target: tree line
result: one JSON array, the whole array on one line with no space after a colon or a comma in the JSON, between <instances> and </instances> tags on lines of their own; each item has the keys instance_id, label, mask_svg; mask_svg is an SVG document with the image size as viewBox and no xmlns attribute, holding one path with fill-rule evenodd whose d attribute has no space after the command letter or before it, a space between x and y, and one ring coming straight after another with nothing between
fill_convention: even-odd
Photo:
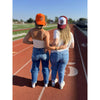
<instances>
[{"instance_id":1,"label":"tree line","mask_svg":"<svg viewBox=\"0 0 100 100\"><path fill-rule=\"evenodd\" d=\"M68 22L69 24L73 24L78 23L78 22L88 20L85 18L80 18L77 20L76 21L71 18L68 18ZM21 20L13 19L13 22L19 22L32 23L35 21L33 18L29 18L29 20L28 18L25 22L22 18ZM59 22L58 21L58 17L54 17L56 18L54 20L50 19L45 15L45 19L47 23L52 23L50 24L55 23Z\"/></svg>"}]
</instances>

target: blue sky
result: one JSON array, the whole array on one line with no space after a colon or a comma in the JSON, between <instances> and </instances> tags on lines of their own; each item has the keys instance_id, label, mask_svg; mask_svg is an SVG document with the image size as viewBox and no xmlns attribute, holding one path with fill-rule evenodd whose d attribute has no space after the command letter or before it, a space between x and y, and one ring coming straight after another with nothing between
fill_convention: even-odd
<instances>
[{"instance_id":1,"label":"blue sky","mask_svg":"<svg viewBox=\"0 0 100 100\"><path fill-rule=\"evenodd\" d=\"M87 0L13 0L13 18L15 19L19 19L17 20L23 19L25 22L28 18L32 17L31 18L35 19L36 14L38 13L42 13L48 16L48 18L53 19L53 21L56 16L58 17L62 15L64 15L75 20L79 19L81 17L87 18Z\"/></svg>"}]
</instances>

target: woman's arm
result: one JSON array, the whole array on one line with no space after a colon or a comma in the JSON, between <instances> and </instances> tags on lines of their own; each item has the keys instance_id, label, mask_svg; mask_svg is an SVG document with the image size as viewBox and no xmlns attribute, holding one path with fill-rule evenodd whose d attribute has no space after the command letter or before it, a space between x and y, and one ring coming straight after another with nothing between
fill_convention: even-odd
<instances>
[{"instance_id":1,"label":"woman's arm","mask_svg":"<svg viewBox=\"0 0 100 100\"><path fill-rule=\"evenodd\" d=\"M31 29L24 38L23 41L23 43L29 44L33 44L33 41L29 41L29 39L31 36Z\"/></svg>"},{"instance_id":2,"label":"woman's arm","mask_svg":"<svg viewBox=\"0 0 100 100\"><path fill-rule=\"evenodd\" d=\"M74 48L74 43L75 42L71 43L70 48Z\"/></svg>"},{"instance_id":3,"label":"woman's arm","mask_svg":"<svg viewBox=\"0 0 100 100\"><path fill-rule=\"evenodd\" d=\"M71 43L70 48L74 48L74 37L72 33L71 34Z\"/></svg>"},{"instance_id":4,"label":"woman's arm","mask_svg":"<svg viewBox=\"0 0 100 100\"><path fill-rule=\"evenodd\" d=\"M57 46L59 41L59 39L57 38L55 39L53 39L52 46ZM63 49L67 48L67 46L68 45L64 44L59 47Z\"/></svg>"},{"instance_id":5,"label":"woman's arm","mask_svg":"<svg viewBox=\"0 0 100 100\"><path fill-rule=\"evenodd\" d=\"M46 49L52 50L56 50L65 49L67 46L66 45L58 47L56 46L51 46L49 45L50 41L49 43L50 36L48 32L47 31L45 42L46 40Z\"/></svg>"}]
</instances>

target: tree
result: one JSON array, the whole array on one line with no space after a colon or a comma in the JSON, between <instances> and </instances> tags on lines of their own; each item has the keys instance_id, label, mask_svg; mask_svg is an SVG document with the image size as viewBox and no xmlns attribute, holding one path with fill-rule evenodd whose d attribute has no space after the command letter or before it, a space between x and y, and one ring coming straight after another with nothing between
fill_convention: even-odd
<instances>
[{"instance_id":1,"label":"tree","mask_svg":"<svg viewBox=\"0 0 100 100\"><path fill-rule=\"evenodd\" d=\"M18 22L18 20L17 19L13 19L13 22Z\"/></svg>"},{"instance_id":2,"label":"tree","mask_svg":"<svg viewBox=\"0 0 100 100\"><path fill-rule=\"evenodd\" d=\"M58 17L55 17L55 23L59 22L58 21Z\"/></svg>"},{"instance_id":3,"label":"tree","mask_svg":"<svg viewBox=\"0 0 100 100\"><path fill-rule=\"evenodd\" d=\"M82 28L86 28L87 26L87 18L79 18L79 21L78 19L76 25L77 25Z\"/></svg>"},{"instance_id":4,"label":"tree","mask_svg":"<svg viewBox=\"0 0 100 100\"><path fill-rule=\"evenodd\" d=\"M48 19L47 23L52 24L53 22L53 20L52 19Z\"/></svg>"},{"instance_id":5,"label":"tree","mask_svg":"<svg viewBox=\"0 0 100 100\"><path fill-rule=\"evenodd\" d=\"M45 15L45 16L45 20L47 23L48 19L47 15Z\"/></svg>"},{"instance_id":6,"label":"tree","mask_svg":"<svg viewBox=\"0 0 100 100\"><path fill-rule=\"evenodd\" d=\"M35 21L31 18L30 17L27 21L27 23L31 23Z\"/></svg>"},{"instance_id":7,"label":"tree","mask_svg":"<svg viewBox=\"0 0 100 100\"><path fill-rule=\"evenodd\" d=\"M81 21L88 20L86 18L80 18L79 21Z\"/></svg>"},{"instance_id":8,"label":"tree","mask_svg":"<svg viewBox=\"0 0 100 100\"><path fill-rule=\"evenodd\" d=\"M24 22L21 18L20 22Z\"/></svg>"},{"instance_id":9,"label":"tree","mask_svg":"<svg viewBox=\"0 0 100 100\"><path fill-rule=\"evenodd\" d=\"M70 24L76 23L74 22L76 21L71 18L69 18L68 21L69 25Z\"/></svg>"}]
</instances>

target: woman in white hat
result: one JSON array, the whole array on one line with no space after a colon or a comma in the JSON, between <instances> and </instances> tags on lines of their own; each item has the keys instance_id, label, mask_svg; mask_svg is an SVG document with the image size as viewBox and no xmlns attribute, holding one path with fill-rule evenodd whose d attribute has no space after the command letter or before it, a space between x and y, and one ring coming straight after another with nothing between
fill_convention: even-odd
<instances>
[{"instance_id":1,"label":"woman in white hat","mask_svg":"<svg viewBox=\"0 0 100 100\"><path fill-rule=\"evenodd\" d=\"M54 87L56 82L57 82L56 76L58 71L59 83L60 89L63 89L64 85L65 85L64 78L65 69L67 65L69 58L69 47L74 48L74 39L73 35L70 31L69 24L68 26L68 21L66 16L60 16L58 19L58 29L54 31L54 38L53 45L57 46L66 45L67 45L65 49L57 50L52 50L51 53L50 59L52 67L51 66L52 71L52 75L51 73L52 79L52 86Z\"/></svg>"}]
</instances>

